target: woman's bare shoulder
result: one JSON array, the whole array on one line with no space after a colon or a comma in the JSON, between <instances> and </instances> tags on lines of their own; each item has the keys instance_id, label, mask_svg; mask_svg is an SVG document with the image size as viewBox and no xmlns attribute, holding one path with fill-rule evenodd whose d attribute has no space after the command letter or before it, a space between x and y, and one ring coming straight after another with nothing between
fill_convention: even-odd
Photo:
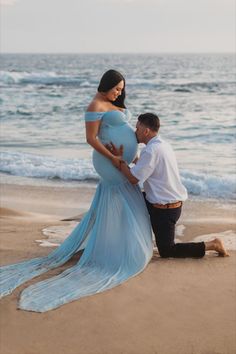
<instances>
[{"instance_id":1,"label":"woman's bare shoulder","mask_svg":"<svg viewBox=\"0 0 236 354\"><path fill-rule=\"evenodd\" d=\"M88 106L86 111L89 112L102 112L106 111L106 110L103 103L97 100L93 100Z\"/></svg>"}]
</instances>

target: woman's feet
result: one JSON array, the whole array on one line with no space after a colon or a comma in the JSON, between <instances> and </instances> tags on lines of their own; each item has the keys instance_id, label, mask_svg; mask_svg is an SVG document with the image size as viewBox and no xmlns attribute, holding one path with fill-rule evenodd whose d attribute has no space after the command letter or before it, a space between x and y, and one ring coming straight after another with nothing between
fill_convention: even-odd
<instances>
[{"instance_id":1,"label":"woman's feet","mask_svg":"<svg viewBox=\"0 0 236 354\"><path fill-rule=\"evenodd\" d=\"M208 242L205 242L206 250L206 251L210 250L214 250L214 251L218 252L219 256L226 257L224 256L229 256L229 254L226 250L224 246L222 241L219 239L217 238L213 240Z\"/></svg>"}]
</instances>

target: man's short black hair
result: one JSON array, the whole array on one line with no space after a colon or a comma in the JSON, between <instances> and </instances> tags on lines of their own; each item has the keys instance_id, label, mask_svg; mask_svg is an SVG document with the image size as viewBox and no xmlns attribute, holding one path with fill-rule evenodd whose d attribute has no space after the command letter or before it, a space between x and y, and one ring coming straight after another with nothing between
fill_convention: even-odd
<instances>
[{"instance_id":1,"label":"man's short black hair","mask_svg":"<svg viewBox=\"0 0 236 354\"><path fill-rule=\"evenodd\" d=\"M138 120L139 122L147 127L153 131L158 132L158 131L160 127L160 121L158 116L152 113L146 113L139 115Z\"/></svg>"}]
</instances>

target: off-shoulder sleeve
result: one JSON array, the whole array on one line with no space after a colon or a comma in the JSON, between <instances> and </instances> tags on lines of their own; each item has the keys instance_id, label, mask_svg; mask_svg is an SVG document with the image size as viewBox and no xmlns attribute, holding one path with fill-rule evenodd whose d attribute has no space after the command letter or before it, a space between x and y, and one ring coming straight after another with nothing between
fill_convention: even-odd
<instances>
[{"instance_id":1,"label":"off-shoulder sleeve","mask_svg":"<svg viewBox=\"0 0 236 354\"><path fill-rule=\"evenodd\" d=\"M87 112L89 111L85 112L85 121L87 122L91 122L101 120L104 113L105 112Z\"/></svg>"}]
</instances>

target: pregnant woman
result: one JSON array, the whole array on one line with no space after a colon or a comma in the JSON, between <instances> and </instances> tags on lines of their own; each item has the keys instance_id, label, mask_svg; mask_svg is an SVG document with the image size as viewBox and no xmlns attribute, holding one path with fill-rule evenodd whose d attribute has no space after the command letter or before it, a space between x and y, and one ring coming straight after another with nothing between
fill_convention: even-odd
<instances>
[{"instance_id":1,"label":"pregnant woman","mask_svg":"<svg viewBox=\"0 0 236 354\"><path fill-rule=\"evenodd\" d=\"M0 289L2 297L9 294L18 286L28 280L63 264L79 251L84 250L82 255L77 264L58 275L29 286L21 294L18 308L31 311L43 312L53 309L71 301L115 287L143 270L148 263L152 255L152 241L150 220L142 194L138 186L131 185L115 166L119 167L120 160L103 146L111 141L118 146L123 145L124 149L123 157L129 164L133 161L137 152L137 141L133 130L128 123L130 113L125 107L125 80L121 74L114 70L109 70L102 77L96 94L85 114L87 142L94 148L93 157L94 167L101 178L90 208L83 219L62 244L46 257L38 258L11 265L1 267Z\"/></svg>"}]
</instances>

